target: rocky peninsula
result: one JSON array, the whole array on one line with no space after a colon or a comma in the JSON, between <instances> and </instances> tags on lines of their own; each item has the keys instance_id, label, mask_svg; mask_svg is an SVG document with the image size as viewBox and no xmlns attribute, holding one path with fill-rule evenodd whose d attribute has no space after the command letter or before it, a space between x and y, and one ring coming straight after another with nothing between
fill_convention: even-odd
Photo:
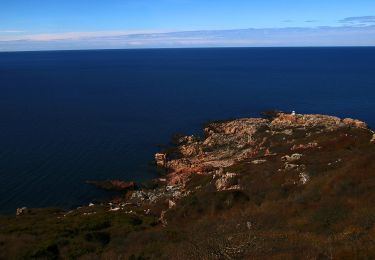
<instances>
[{"instance_id":1,"label":"rocky peninsula","mask_svg":"<svg viewBox=\"0 0 375 260\"><path fill-rule=\"evenodd\" d=\"M271 112L260 118L246 118L208 123L204 128L203 136L182 136L176 139L174 145L154 155L157 167L165 169L166 174L146 185L120 181L93 182L100 187L122 190L124 194L110 202L88 205L68 212L56 209L20 209L16 218L0 217L0 258L18 257L39 258L150 259L265 259L296 258L319 259L354 259L375 257L375 135L365 122L348 118L342 119L334 116ZM43 243L36 237L44 237Z\"/></svg>"}]
</instances>

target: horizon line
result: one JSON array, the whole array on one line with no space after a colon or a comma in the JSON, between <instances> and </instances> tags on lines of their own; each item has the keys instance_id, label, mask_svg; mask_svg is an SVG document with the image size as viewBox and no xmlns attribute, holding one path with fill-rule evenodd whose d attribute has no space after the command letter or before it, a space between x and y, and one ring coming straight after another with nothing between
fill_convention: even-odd
<instances>
[{"instance_id":1,"label":"horizon line","mask_svg":"<svg viewBox=\"0 0 375 260\"><path fill-rule=\"evenodd\" d=\"M34 52L64 52L87 51L126 51L149 50L165 50L188 49L272 49L303 48L375 48L375 45L334 45L320 46L318 45L304 46L299 46L215 46L199 47L201 46L193 47L195 46L187 47L182 47L178 46L174 47L145 47L123 48L98 48L94 49L86 48L79 49L79 48L66 49L34 50L8 50L4 51L0 50L0 54L9 53L20 53L25 52L29 53Z\"/></svg>"}]
</instances>

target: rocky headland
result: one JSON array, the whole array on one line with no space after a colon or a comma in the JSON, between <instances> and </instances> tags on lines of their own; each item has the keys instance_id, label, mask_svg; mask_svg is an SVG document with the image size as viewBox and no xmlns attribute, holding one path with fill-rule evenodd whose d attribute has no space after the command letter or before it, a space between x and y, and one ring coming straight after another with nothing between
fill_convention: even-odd
<instances>
[{"instance_id":1,"label":"rocky headland","mask_svg":"<svg viewBox=\"0 0 375 260\"><path fill-rule=\"evenodd\" d=\"M321 259L354 259L375 257L375 135L365 122L349 118L343 119L334 116L271 112L260 118L247 118L209 123L205 127L203 136L183 136L176 139L175 145L155 155L156 166L167 170L166 174L146 185L120 181L91 182L98 187L124 191L124 195L106 203L92 204L70 211L19 209L17 219L3 218L0 223L6 223L8 227L0 226L0 258L23 252L23 256L89 257L93 258L144 259L265 259L294 258ZM37 233L33 228L27 226L30 222L42 224L48 222L56 234L48 237L49 244L36 251L28 248L27 241L33 241L31 237ZM87 221L95 228L83 229L77 228L67 235L60 230L71 230L74 225L88 225ZM18 252L8 241L15 241L15 237L19 236L20 246L26 248ZM88 250L78 251L72 244L78 241ZM64 242L59 241L62 235Z\"/></svg>"}]
</instances>

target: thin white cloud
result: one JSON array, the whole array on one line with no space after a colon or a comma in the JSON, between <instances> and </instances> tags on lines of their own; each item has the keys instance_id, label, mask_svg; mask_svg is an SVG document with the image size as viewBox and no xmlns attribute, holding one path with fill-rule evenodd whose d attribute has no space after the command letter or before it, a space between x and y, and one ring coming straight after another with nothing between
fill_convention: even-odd
<instances>
[{"instance_id":1,"label":"thin white cloud","mask_svg":"<svg viewBox=\"0 0 375 260\"><path fill-rule=\"evenodd\" d=\"M12 35L0 36L0 42L3 41L49 41L70 40L81 40L93 38L120 36L132 35L141 34L164 33L169 31L161 30L141 30L137 31L133 30L134 31L106 31L84 32L72 32L52 33L36 34Z\"/></svg>"},{"instance_id":2,"label":"thin white cloud","mask_svg":"<svg viewBox=\"0 0 375 260\"><path fill-rule=\"evenodd\" d=\"M370 25L375 25L375 16L358 16L354 17L348 17L338 21L341 23L352 25L365 25L363 26Z\"/></svg>"},{"instance_id":3,"label":"thin white cloud","mask_svg":"<svg viewBox=\"0 0 375 260\"><path fill-rule=\"evenodd\" d=\"M26 31L18 30L0 30L0 34L8 34L19 33L23 33Z\"/></svg>"}]
</instances>

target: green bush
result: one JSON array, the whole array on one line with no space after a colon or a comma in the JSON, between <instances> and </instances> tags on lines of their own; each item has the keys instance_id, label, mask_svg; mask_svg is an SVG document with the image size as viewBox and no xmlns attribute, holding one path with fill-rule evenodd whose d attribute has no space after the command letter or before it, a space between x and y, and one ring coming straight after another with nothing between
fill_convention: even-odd
<instances>
[{"instance_id":1,"label":"green bush","mask_svg":"<svg viewBox=\"0 0 375 260\"><path fill-rule=\"evenodd\" d=\"M49 242L42 244L39 248L35 249L33 253L29 256L32 258L40 258L53 259L57 259L59 255L59 252L58 245L53 242Z\"/></svg>"},{"instance_id":2,"label":"green bush","mask_svg":"<svg viewBox=\"0 0 375 260\"><path fill-rule=\"evenodd\" d=\"M312 218L312 223L318 227L319 228L315 231L322 232L328 232L332 231L333 225L340 221L345 219L348 215L349 212L348 209L341 205L323 205L314 212Z\"/></svg>"},{"instance_id":3,"label":"green bush","mask_svg":"<svg viewBox=\"0 0 375 260\"><path fill-rule=\"evenodd\" d=\"M111 237L109 232L90 232L85 234L85 239L90 242L97 242L104 246L110 242Z\"/></svg>"}]
</instances>

